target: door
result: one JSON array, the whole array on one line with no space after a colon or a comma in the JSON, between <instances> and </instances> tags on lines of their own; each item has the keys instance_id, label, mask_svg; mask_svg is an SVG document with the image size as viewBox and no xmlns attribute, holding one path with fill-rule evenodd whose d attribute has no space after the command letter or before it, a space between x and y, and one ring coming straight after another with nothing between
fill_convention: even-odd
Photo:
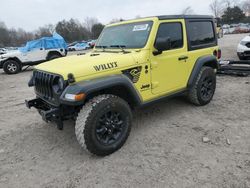
<instances>
[{"instance_id":1,"label":"door","mask_svg":"<svg viewBox=\"0 0 250 188\"><path fill-rule=\"evenodd\" d=\"M29 50L26 55L26 62L33 62L42 61L46 59L46 55L47 53L44 47L43 42L45 41L41 40L38 40L31 44Z\"/></svg>"},{"instance_id":2,"label":"door","mask_svg":"<svg viewBox=\"0 0 250 188\"><path fill-rule=\"evenodd\" d=\"M188 78L188 64L189 60L187 48L187 44L186 29L184 20L173 20L169 21L164 21L159 24L158 32L157 33L156 40L162 40L169 39L170 43L169 49L159 54L155 55L152 54L151 62L151 66L152 94L165 94L180 90L186 87L187 82Z\"/></svg>"}]
</instances>

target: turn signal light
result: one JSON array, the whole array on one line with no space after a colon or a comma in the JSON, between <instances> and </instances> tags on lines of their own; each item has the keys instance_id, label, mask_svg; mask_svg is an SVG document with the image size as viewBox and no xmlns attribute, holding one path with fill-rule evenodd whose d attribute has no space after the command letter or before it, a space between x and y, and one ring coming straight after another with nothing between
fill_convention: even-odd
<instances>
[{"instance_id":1,"label":"turn signal light","mask_svg":"<svg viewBox=\"0 0 250 188\"><path fill-rule=\"evenodd\" d=\"M86 95L83 93L78 94L74 95L76 94L66 94L65 97L66 99L74 101L81 101L85 99Z\"/></svg>"}]
</instances>

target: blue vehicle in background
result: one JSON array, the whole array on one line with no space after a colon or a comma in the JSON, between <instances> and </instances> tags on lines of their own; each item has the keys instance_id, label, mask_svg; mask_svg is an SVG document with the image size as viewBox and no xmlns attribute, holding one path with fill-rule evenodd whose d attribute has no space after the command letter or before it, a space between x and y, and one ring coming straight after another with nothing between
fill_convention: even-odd
<instances>
[{"instance_id":1,"label":"blue vehicle in background","mask_svg":"<svg viewBox=\"0 0 250 188\"><path fill-rule=\"evenodd\" d=\"M27 44L23 47L22 47L17 50L8 52L8 53L1 55L0 56L0 68L3 68L4 72L8 74L16 74L20 72L24 66L31 66L35 65L54 59L62 57L67 55L67 51L68 51L66 42L65 41L59 34L55 33L52 37L44 37L40 39L27 42Z\"/></svg>"}]
</instances>

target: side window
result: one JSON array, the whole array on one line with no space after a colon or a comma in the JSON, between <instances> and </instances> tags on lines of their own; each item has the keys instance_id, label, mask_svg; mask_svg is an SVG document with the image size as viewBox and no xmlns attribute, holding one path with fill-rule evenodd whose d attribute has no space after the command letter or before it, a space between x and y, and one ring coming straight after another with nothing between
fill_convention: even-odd
<instances>
[{"instance_id":1,"label":"side window","mask_svg":"<svg viewBox=\"0 0 250 188\"><path fill-rule=\"evenodd\" d=\"M171 42L171 49L175 49L182 48L183 46L183 33L182 24L180 23L164 23L162 24L161 24L158 30L158 31L157 35L156 40L161 39L165 39L169 38Z\"/></svg>"},{"instance_id":2,"label":"side window","mask_svg":"<svg viewBox=\"0 0 250 188\"><path fill-rule=\"evenodd\" d=\"M194 22L189 22L188 30L190 43L191 47L195 47L203 45L206 45L217 42L216 41L216 37L215 36L213 22L209 21L192 21Z\"/></svg>"},{"instance_id":3,"label":"side window","mask_svg":"<svg viewBox=\"0 0 250 188\"><path fill-rule=\"evenodd\" d=\"M40 49L42 46L42 42L38 40L39 41L33 41L29 43L29 50L32 51Z\"/></svg>"},{"instance_id":4,"label":"side window","mask_svg":"<svg viewBox=\"0 0 250 188\"><path fill-rule=\"evenodd\" d=\"M58 45L57 44L55 40L51 40L47 39L49 40L45 40L45 49L53 49L57 48Z\"/></svg>"}]
</instances>

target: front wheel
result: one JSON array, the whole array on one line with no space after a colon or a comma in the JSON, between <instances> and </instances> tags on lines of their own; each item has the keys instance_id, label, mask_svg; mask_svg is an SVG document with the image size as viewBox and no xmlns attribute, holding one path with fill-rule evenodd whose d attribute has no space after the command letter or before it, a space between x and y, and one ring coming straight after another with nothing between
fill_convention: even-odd
<instances>
[{"instance_id":1,"label":"front wheel","mask_svg":"<svg viewBox=\"0 0 250 188\"><path fill-rule=\"evenodd\" d=\"M202 68L200 72L194 85L189 91L188 96L189 101L194 104L198 106L203 106L209 103L212 99L214 95L216 87L216 75L214 69L210 67L205 67L207 66L203 67Z\"/></svg>"},{"instance_id":2,"label":"front wheel","mask_svg":"<svg viewBox=\"0 0 250 188\"><path fill-rule=\"evenodd\" d=\"M3 68L4 72L7 74L16 74L20 72L22 68L20 64L21 63L16 62L18 61L12 60L8 60L4 63Z\"/></svg>"},{"instance_id":3,"label":"front wheel","mask_svg":"<svg viewBox=\"0 0 250 188\"><path fill-rule=\"evenodd\" d=\"M112 95L101 95L94 98L87 103L80 112L76 121L75 132L78 141L80 145L88 151L96 155L101 156L105 156L113 153L118 150L123 146L129 135L131 129L132 119L132 115L131 110L128 104L122 99L116 96Z\"/></svg>"}]
</instances>

